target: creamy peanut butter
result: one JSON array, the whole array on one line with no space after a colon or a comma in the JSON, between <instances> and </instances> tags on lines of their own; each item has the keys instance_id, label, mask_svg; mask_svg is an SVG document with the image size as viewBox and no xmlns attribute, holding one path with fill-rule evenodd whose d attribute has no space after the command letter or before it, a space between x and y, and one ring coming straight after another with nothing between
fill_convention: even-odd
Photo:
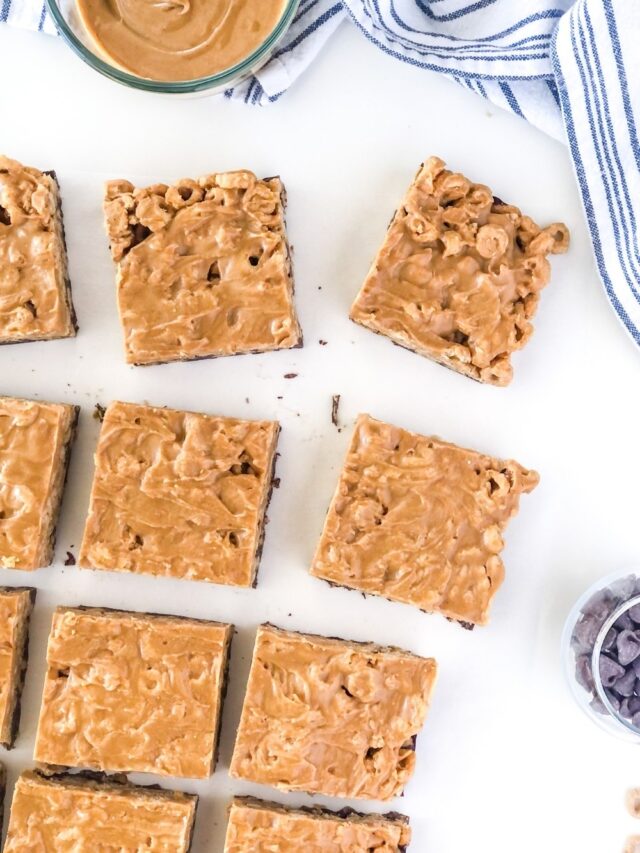
<instances>
[{"instance_id":1,"label":"creamy peanut butter","mask_svg":"<svg viewBox=\"0 0 640 853\"><path fill-rule=\"evenodd\" d=\"M77 407L63 404L45 403L0 396L0 568L31 570L48 565L52 558L55 525L63 490L67 462L78 412Z\"/></svg>"},{"instance_id":2,"label":"creamy peanut butter","mask_svg":"<svg viewBox=\"0 0 640 853\"><path fill-rule=\"evenodd\" d=\"M75 336L75 320L68 281L67 264L58 187L55 178L34 168L26 167L14 160L0 155L0 344Z\"/></svg>"},{"instance_id":3,"label":"creamy peanut butter","mask_svg":"<svg viewBox=\"0 0 640 853\"><path fill-rule=\"evenodd\" d=\"M282 20L287 0L168 0L76 0L81 19L99 51L112 63L137 76L159 81L184 81L210 76L234 67L258 50Z\"/></svg>"},{"instance_id":4,"label":"creamy peanut butter","mask_svg":"<svg viewBox=\"0 0 640 853\"><path fill-rule=\"evenodd\" d=\"M414 740L424 723L436 677L436 660L422 658L398 649L294 633L263 625L258 631L244 705L230 769L231 776L280 788L334 796L386 800L401 793L415 766Z\"/></svg>"},{"instance_id":5,"label":"creamy peanut butter","mask_svg":"<svg viewBox=\"0 0 640 853\"><path fill-rule=\"evenodd\" d=\"M29 621L35 597L35 590L26 588L14 588L0 587L0 745L11 748L16 735L19 712L19 705L26 663Z\"/></svg>"},{"instance_id":6,"label":"creamy peanut butter","mask_svg":"<svg viewBox=\"0 0 640 853\"><path fill-rule=\"evenodd\" d=\"M403 602L464 622L486 624L490 604L504 577L504 566L499 555L504 545L502 535L510 518L517 513L520 495L534 489L540 477L514 461L501 460L416 434L360 414L310 573L333 583Z\"/></svg>"},{"instance_id":7,"label":"creamy peanut butter","mask_svg":"<svg viewBox=\"0 0 640 853\"><path fill-rule=\"evenodd\" d=\"M72 766L104 771L134 771L193 778L207 778L213 770L221 710L224 680L233 625L182 618L83 608L58 608L54 615L47 650L47 670L34 755L35 760L51 765Z\"/></svg>"},{"instance_id":8,"label":"creamy peanut butter","mask_svg":"<svg viewBox=\"0 0 640 853\"><path fill-rule=\"evenodd\" d=\"M320 809L288 809L274 803L265 802L247 797L236 797L231 805L224 853L303 853L384 853L403 853L412 838L407 818L400 815L363 815L347 810L342 814Z\"/></svg>"},{"instance_id":9,"label":"creamy peanut butter","mask_svg":"<svg viewBox=\"0 0 640 853\"><path fill-rule=\"evenodd\" d=\"M290 257L285 233L283 199L284 190L279 178L259 180L249 171L208 175L197 180L185 179L170 187L160 184L137 190L128 181L111 181L106 185L105 220L113 257L117 264L117 286L120 317L124 331L126 360L134 364L149 364L296 347L301 344L301 334L293 303L293 286Z\"/></svg>"},{"instance_id":10,"label":"creamy peanut butter","mask_svg":"<svg viewBox=\"0 0 640 853\"><path fill-rule=\"evenodd\" d=\"M351 309L351 319L400 344L479 381L506 386L512 379L511 353L525 346L533 331L532 320L538 305L540 292L550 279L550 267L546 255L566 252L570 238L566 226L558 222L543 229L516 207L495 198L488 187L473 183L460 174L447 171L443 161L433 156L422 166L389 227L386 238Z\"/></svg>"},{"instance_id":11,"label":"creamy peanut butter","mask_svg":"<svg viewBox=\"0 0 640 853\"><path fill-rule=\"evenodd\" d=\"M279 426L276 422L239 420L117 402L106 409L95 457L96 466L88 516L79 559L80 567L144 573L243 586L252 586L257 570L264 531L264 517L270 493Z\"/></svg>"},{"instance_id":12,"label":"creamy peanut butter","mask_svg":"<svg viewBox=\"0 0 640 853\"><path fill-rule=\"evenodd\" d=\"M36 772L26 771L18 779L14 792L4 853L24 853L31 850L40 853L94 853L112 851L124 853L141 853L146 850L161 853L188 853L197 803L197 796L182 793L106 782L98 783L76 776L47 778Z\"/></svg>"}]
</instances>

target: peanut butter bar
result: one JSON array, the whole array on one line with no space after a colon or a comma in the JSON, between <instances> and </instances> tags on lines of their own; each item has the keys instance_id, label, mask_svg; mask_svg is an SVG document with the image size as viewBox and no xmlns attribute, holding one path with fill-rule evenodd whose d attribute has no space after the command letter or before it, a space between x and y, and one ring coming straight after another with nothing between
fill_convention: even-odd
<instances>
[{"instance_id":1,"label":"peanut butter bar","mask_svg":"<svg viewBox=\"0 0 640 853\"><path fill-rule=\"evenodd\" d=\"M255 580L264 534L265 514L271 491L279 426L276 422L240 420L118 402L113 403L106 409L96 453L96 468L87 522L79 559L80 567L141 573L251 587Z\"/></svg>"},{"instance_id":2,"label":"peanut butter bar","mask_svg":"<svg viewBox=\"0 0 640 853\"><path fill-rule=\"evenodd\" d=\"M0 396L0 568L32 570L49 565L52 560L55 541L55 529L80 407L65 404L47 403Z\"/></svg>"},{"instance_id":3,"label":"peanut butter bar","mask_svg":"<svg viewBox=\"0 0 640 853\"><path fill-rule=\"evenodd\" d=\"M325 794L329 796L386 800L400 794L415 768L415 738L424 724L438 668L435 661L398 649L292 632L265 625L259 627L238 734L229 773L232 777L274 786L283 790Z\"/></svg>"},{"instance_id":4,"label":"peanut butter bar","mask_svg":"<svg viewBox=\"0 0 640 853\"><path fill-rule=\"evenodd\" d=\"M414 605L428 612L437 612L466 625L486 624L492 599L504 578L504 566L499 555L503 547L502 534L510 518L517 513L520 494L532 491L540 480L536 472L527 470L516 462L497 459L360 415L310 572L330 583Z\"/></svg>"},{"instance_id":5,"label":"peanut butter bar","mask_svg":"<svg viewBox=\"0 0 640 853\"><path fill-rule=\"evenodd\" d=\"M55 172L41 172L0 155L0 344L53 339L75 336L77 330L67 266L67 257L59 189Z\"/></svg>"},{"instance_id":6,"label":"peanut butter bar","mask_svg":"<svg viewBox=\"0 0 640 853\"><path fill-rule=\"evenodd\" d=\"M476 380L497 385L506 385L512 380L511 354L525 345L534 331L531 321L537 309L540 292L551 278L547 255L566 252L570 240L566 226L558 222L543 229L514 206L495 198L489 188L447 170L443 161L432 156L421 167L391 223L382 246L351 309L351 319L405 347Z\"/></svg>"},{"instance_id":7,"label":"peanut butter bar","mask_svg":"<svg viewBox=\"0 0 640 853\"><path fill-rule=\"evenodd\" d=\"M234 626L187 618L95 609L59 607L54 614L47 652L47 669L34 756L35 760L47 764L103 771L134 771L193 778L207 778L214 770L229 651Z\"/></svg>"},{"instance_id":8,"label":"peanut butter bar","mask_svg":"<svg viewBox=\"0 0 640 853\"><path fill-rule=\"evenodd\" d=\"M106 185L105 218L112 256L117 266L117 290L127 363L142 365L299 347L303 342L294 307L292 270L284 219L284 188L278 177L260 180L248 170L207 175L196 180L184 179L171 186L158 184L138 190L127 180L113 180Z\"/></svg>"},{"instance_id":9,"label":"peanut butter bar","mask_svg":"<svg viewBox=\"0 0 640 853\"><path fill-rule=\"evenodd\" d=\"M336 812L318 807L312 808L290 809L275 803L265 802L249 797L235 797L231 806L224 853L259 853L272 850L278 853L326 853L331 850L335 853L405 853L411 838L408 817L395 813L384 815L363 815L349 809Z\"/></svg>"},{"instance_id":10,"label":"peanut butter bar","mask_svg":"<svg viewBox=\"0 0 640 853\"><path fill-rule=\"evenodd\" d=\"M36 589L20 587L13 588L0 587L0 745L8 749L13 747L18 731L20 716L20 702L28 658L28 645L29 623L36 596Z\"/></svg>"},{"instance_id":11,"label":"peanut butter bar","mask_svg":"<svg viewBox=\"0 0 640 853\"><path fill-rule=\"evenodd\" d=\"M28 771L21 774L15 786L4 853L23 853L36 850L40 853L96 853L100 851L161 851L165 853L189 853L198 798L194 795L156 788L135 786L110 780L95 780L82 774L46 776L38 772Z\"/></svg>"}]
</instances>

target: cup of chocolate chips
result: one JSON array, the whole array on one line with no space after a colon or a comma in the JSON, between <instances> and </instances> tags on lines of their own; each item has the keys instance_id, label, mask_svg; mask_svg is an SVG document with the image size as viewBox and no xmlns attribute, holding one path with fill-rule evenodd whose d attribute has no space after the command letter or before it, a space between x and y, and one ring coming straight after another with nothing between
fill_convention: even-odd
<instances>
[{"instance_id":1,"label":"cup of chocolate chips","mask_svg":"<svg viewBox=\"0 0 640 853\"><path fill-rule=\"evenodd\" d=\"M590 718L609 731L630 740L640 741L640 569L615 573L593 585L576 603L566 622L563 637L563 648L566 674L574 696Z\"/></svg>"}]
</instances>

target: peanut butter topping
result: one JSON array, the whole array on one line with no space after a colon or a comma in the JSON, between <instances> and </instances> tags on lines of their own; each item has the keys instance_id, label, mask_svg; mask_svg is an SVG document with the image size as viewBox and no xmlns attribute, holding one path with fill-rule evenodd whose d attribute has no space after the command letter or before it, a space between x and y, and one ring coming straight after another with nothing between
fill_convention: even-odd
<instances>
[{"instance_id":1,"label":"peanut butter topping","mask_svg":"<svg viewBox=\"0 0 640 853\"><path fill-rule=\"evenodd\" d=\"M264 516L269 495L279 426L276 422L239 420L115 402L106 409L95 458L96 466L89 512L79 559L80 566L108 570L137 572L244 586L253 585L264 528Z\"/></svg>"},{"instance_id":2,"label":"peanut butter topping","mask_svg":"<svg viewBox=\"0 0 640 853\"><path fill-rule=\"evenodd\" d=\"M0 396L0 567L32 570L49 564L52 554L54 527L64 482L66 457L73 432L76 415L75 407L69 405L37 402Z\"/></svg>"},{"instance_id":3,"label":"peanut butter topping","mask_svg":"<svg viewBox=\"0 0 640 853\"><path fill-rule=\"evenodd\" d=\"M411 834L407 819L402 816L360 815L345 809L345 815L319 809L295 810L249 798L235 798L231 807L224 853L312 853L402 853L410 842Z\"/></svg>"},{"instance_id":4,"label":"peanut butter topping","mask_svg":"<svg viewBox=\"0 0 640 853\"><path fill-rule=\"evenodd\" d=\"M367 415L360 415L313 563L312 574L337 584L417 606L426 611L435 611L453 619L476 624L486 624L491 600L504 578L504 567L499 554L504 546L502 534L510 518L517 513L520 494L532 491L539 481L538 475L513 461L501 460L377 421Z\"/></svg>"},{"instance_id":5,"label":"peanut butter topping","mask_svg":"<svg viewBox=\"0 0 640 853\"><path fill-rule=\"evenodd\" d=\"M230 776L281 788L344 797L386 800L401 793L415 766L414 739L424 723L436 675L436 662L394 649L284 631L266 625L259 628L241 720L230 769Z\"/></svg>"},{"instance_id":6,"label":"peanut butter topping","mask_svg":"<svg viewBox=\"0 0 640 853\"><path fill-rule=\"evenodd\" d=\"M98 49L107 59L136 76L161 81L184 81L213 75L237 65L255 52L272 33L283 16L286 6L286 0L203 0L76 0L81 18Z\"/></svg>"},{"instance_id":7,"label":"peanut butter topping","mask_svg":"<svg viewBox=\"0 0 640 853\"><path fill-rule=\"evenodd\" d=\"M523 347L534 332L531 322L537 308L540 292L550 279L550 267L546 256L567 251L569 240L567 227L559 222L542 229L516 207L495 198L488 187L473 183L460 174L447 171L443 161L433 156L422 166L390 226L384 242L350 311L352 320L386 336L400 344L475 379L498 385L507 385L512 378L511 353Z\"/></svg>"},{"instance_id":8,"label":"peanut butter topping","mask_svg":"<svg viewBox=\"0 0 640 853\"><path fill-rule=\"evenodd\" d=\"M172 186L160 184L137 190L127 181L111 181L106 185L105 216L112 255L118 266L117 283L120 317L124 329L126 358L129 363L146 364L296 347L302 342L294 307L290 257L284 228L283 187L279 179L259 180L249 171L208 175L197 180L184 179Z\"/></svg>"},{"instance_id":9,"label":"peanut butter topping","mask_svg":"<svg viewBox=\"0 0 640 853\"><path fill-rule=\"evenodd\" d=\"M0 745L11 746L14 739L17 707L22 686L29 619L35 592L29 589L0 587Z\"/></svg>"},{"instance_id":10,"label":"peanut butter topping","mask_svg":"<svg viewBox=\"0 0 640 853\"><path fill-rule=\"evenodd\" d=\"M193 778L207 778L212 771L221 710L223 682L232 630L230 625L179 618L92 609L58 609L54 614L47 652L47 669L34 756L36 760L52 765L73 766L106 771L136 771Z\"/></svg>"},{"instance_id":11,"label":"peanut butter topping","mask_svg":"<svg viewBox=\"0 0 640 853\"><path fill-rule=\"evenodd\" d=\"M195 796L174 792L107 783L97 783L75 776L49 779L33 772L23 772L16 783L4 853L24 853L31 850L40 853L94 853L112 851L123 853L142 853L149 850L158 853L188 853L197 800Z\"/></svg>"},{"instance_id":12,"label":"peanut butter topping","mask_svg":"<svg viewBox=\"0 0 640 853\"><path fill-rule=\"evenodd\" d=\"M0 156L0 343L67 337L75 335L75 327L67 284L67 265L57 184L53 176L25 166L4 156Z\"/></svg>"}]
</instances>

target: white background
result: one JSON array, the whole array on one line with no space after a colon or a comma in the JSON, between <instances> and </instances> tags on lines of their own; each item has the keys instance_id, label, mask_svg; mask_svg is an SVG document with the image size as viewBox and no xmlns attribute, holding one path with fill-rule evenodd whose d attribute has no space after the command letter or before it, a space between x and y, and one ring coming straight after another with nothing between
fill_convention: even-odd
<instances>
[{"instance_id":1,"label":"white background","mask_svg":"<svg viewBox=\"0 0 640 853\"><path fill-rule=\"evenodd\" d=\"M202 794L193 853L222 851L228 801L233 793L256 793L298 805L311 799L230 781L226 773L239 716L256 624L267 619L286 627L404 646L439 659L441 673L429 719L418 741L418 769L402 800L389 804L410 814L414 831L413 853L616 852L636 826L623 808L624 791L640 782L638 750L599 731L579 712L565 686L558 657L562 620L576 597L596 578L639 558L638 354L614 316L597 278L566 149L453 83L386 57L346 24L302 80L276 106L260 109L208 98L176 102L124 90L87 69L59 40L0 27L0 150L27 163L57 170L62 186L79 335L76 340L0 348L0 393L80 403L83 408L61 520L55 566L32 574L0 570L0 583L31 583L39 588L18 749L0 758L10 766L10 781L31 762L50 613L56 604L104 605L233 621L240 629L233 647L229 698L225 706L220 765L211 780L198 784L183 780L170 784ZM106 177L172 179L239 167L282 176L289 192L289 231L295 250L298 308L305 336L304 350L146 368L125 367L114 297L113 272L101 224L101 181ZM507 531L506 580L494 603L491 625L471 632L407 607L330 588L306 574L356 414L362 412L535 467L543 478ZM67 549L77 554L85 517L98 424L92 417L93 404L116 398L282 422L280 488L274 494L257 590L236 590L207 584L81 571L62 565ZM565 220L574 235L569 255L553 259L554 277L542 300L533 341L515 360L515 379L510 389L485 388L395 346L348 321L347 311L394 209L422 158L435 153L544 223ZM341 393L341 434L330 423L331 396Z\"/></svg>"}]
</instances>

